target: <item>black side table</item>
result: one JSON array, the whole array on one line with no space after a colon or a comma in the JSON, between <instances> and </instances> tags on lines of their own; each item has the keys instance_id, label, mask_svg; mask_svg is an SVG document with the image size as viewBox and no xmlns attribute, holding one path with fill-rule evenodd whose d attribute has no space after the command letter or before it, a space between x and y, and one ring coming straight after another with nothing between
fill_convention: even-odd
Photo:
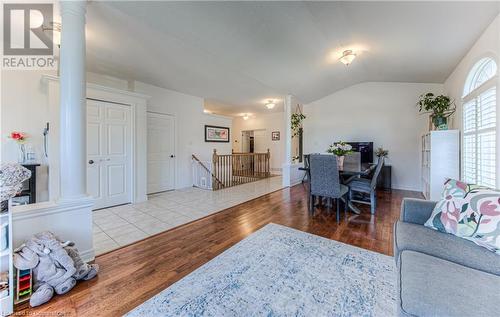
<instances>
[{"instance_id":1,"label":"black side table","mask_svg":"<svg viewBox=\"0 0 500 317\"><path fill-rule=\"evenodd\" d=\"M36 168L41 165L37 163L26 163L21 165L31 171L31 177L23 183L22 191L16 197L12 199L22 204L25 203L31 204L36 202Z\"/></svg>"},{"instance_id":2,"label":"black side table","mask_svg":"<svg viewBox=\"0 0 500 317\"><path fill-rule=\"evenodd\" d=\"M382 190L391 191L392 185L392 167L389 165L384 165L380 173L379 177L377 181L377 188Z\"/></svg>"}]
</instances>

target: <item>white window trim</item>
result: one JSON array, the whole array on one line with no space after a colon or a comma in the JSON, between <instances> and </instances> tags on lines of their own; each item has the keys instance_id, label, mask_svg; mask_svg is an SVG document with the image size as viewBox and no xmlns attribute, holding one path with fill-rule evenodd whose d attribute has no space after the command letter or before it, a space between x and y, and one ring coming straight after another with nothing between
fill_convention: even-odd
<instances>
[{"instance_id":1,"label":"white window trim","mask_svg":"<svg viewBox=\"0 0 500 317\"><path fill-rule=\"evenodd\" d=\"M462 107L461 112L462 121L461 124L463 129L462 138L462 146L466 136L474 135L476 136L475 147L475 160L476 180L477 182L477 173L479 165L478 153L479 147L479 142L477 142L477 137L480 133L495 132L495 138L496 142L495 147L496 157L496 164L498 164L499 153L498 138L498 120L496 122L494 127L478 130L478 125L477 104L476 102L475 117L475 129L469 132L465 132L464 122L464 105L469 102L476 99L483 93L489 89L494 88L496 89L496 94L498 97L498 89L499 87L498 82L499 80L498 69L496 74L492 77L477 87L461 98L461 103ZM465 163L465 152L462 147L462 166L461 171L462 177L465 177L464 173ZM498 188L500 183L498 169L496 168L495 178L496 188ZM480 59L471 67L464 86L469 84L468 82L470 74L476 64ZM496 111L496 117L498 118L498 100L497 98ZM496 63L498 68L497 59L489 57Z\"/></svg>"},{"instance_id":2,"label":"white window trim","mask_svg":"<svg viewBox=\"0 0 500 317\"><path fill-rule=\"evenodd\" d=\"M484 92L489 89L497 86L499 78L498 74L489 79L466 95L462 97L462 105L468 102L477 97Z\"/></svg>"}]
</instances>

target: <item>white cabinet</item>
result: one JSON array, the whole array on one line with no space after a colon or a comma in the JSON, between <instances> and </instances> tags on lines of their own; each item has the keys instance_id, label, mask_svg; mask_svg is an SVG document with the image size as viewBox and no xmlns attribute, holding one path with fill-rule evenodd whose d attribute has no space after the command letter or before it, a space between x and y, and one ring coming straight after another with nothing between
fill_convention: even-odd
<instances>
[{"instance_id":1,"label":"white cabinet","mask_svg":"<svg viewBox=\"0 0 500 317\"><path fill-rule=\"evenodd\" d=\"M1 203L0 220L1 233L0 242L0 272L1 276L0 295L0 316L6 316L13 313L13 296L14 292L13 273L13 265L12 260L13 256L12 237L12 223L11 206L10 201L5 201Z\"/></svg>"},{"instance_id":2,"label":"white cabinet","mask_svg":"<svg viewBox=\"0 0 500 317\"><path fill-rule=\"evenodd\" d=\"M443 188L443 184L448 178L459 179L460 175L460 132L457 130L447 130L443 131L432 131L422 136L421 145L421 153L422 191L426 199L431 200L440 200Z\"/></svg>"}]
</instances>

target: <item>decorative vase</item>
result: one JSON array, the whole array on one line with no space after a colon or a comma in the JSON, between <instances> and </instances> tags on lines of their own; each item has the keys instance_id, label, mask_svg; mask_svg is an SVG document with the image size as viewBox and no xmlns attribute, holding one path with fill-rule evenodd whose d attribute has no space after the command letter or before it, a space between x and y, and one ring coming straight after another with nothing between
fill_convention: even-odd
<instances>
[{"instance_id":1,"label":"decorative vase","mask_svg":"<svg viewBox=\"0 0 500 317\"><path fill-rule=\"evenodd\" d=\"M18 158L18 163L24 163L26 160L26 151L25 144L20 143L19 145Z\"/></svg>"},{"instance_id":2,"label":"decorative vase","mask_svg":"<svg viewBox=\"0 0 500 317\"><path fill-rule=\"evenodd\" d=\"M432 119L432 121L434 125L437 130L446 130L448 129L447 118L443 116L433 116Z\"/></svg>"},{"instance_id":3,"label":"decorative vase","mask_svg":"<svg viewBox=\"0 0 500 317\"><path fill-rule=\"evenodd\" d=\"M337 162L338 168L339 170L343 170L344 162L344 160L345 156L337 156Z\"/></svg>"}]
</instances>

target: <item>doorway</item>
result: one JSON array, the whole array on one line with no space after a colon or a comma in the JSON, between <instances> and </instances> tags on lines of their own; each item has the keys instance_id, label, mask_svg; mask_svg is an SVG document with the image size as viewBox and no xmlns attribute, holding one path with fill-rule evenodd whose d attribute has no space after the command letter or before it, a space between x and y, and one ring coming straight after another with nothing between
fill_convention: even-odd
<instances>
[{"instance_id":1,"label":"doorway","mask_svg":"<svg viewBox=\"0 0 500 317\"><path fill-rule=\"evenodd\" d=\"M241 152L246 153L264 153L267 151L266 136L266 129L259 129L257 130L250 130L242 131Z\"/></svg>"}]
</instances>

